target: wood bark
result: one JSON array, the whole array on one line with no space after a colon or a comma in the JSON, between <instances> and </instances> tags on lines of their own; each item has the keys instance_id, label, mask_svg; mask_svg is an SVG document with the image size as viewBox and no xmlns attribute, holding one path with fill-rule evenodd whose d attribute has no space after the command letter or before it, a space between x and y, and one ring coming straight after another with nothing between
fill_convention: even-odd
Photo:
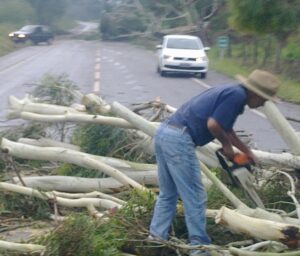
<instances>
[{"instance_id":1,"label":"wood bark","mask_svg":"<svg viewBox=\"0 0 300 256\"><path fill-rule=\"evenodd\" d=\"M50 192L41 192L37 190L22 186L3 182L0 182L0 189L17 193L29 196L33 196L44 200L51 200L59 205L60 205L71 208L78 207L88 207L89 205L93 205L93 206L98 208L105 209L120 208L122 204L119 204L113 201L107 199L93 198L86 198L68 199L60 197L54 196L56 195Z\"/></svg>"},{"instance_id":2,"label":"wood bark","mask_svg":"<svg viewBox=\"0 0 300 256\"><path fill-rule=\"evenodd\" d=\"M241 256L300 256L300 251L293 251L280 253L262 252L252 251L248 251L232 247L230 247L229 250L232 255Z\"/></svg>"},{"instance_id":3,"label":"wood bark","mask_svg":"<svg viewBox=\"0 0 300 256\"><path fill-rule=\"evenodd\" d=\"M76 113L80 113L80 112L71 107L59 106L50 104L40 103L33 103L29 98L25 98L21 100L19 100L15 97L14 96L10 96L8 101L9 105L9 107L15 110L17 109L21 111L36 113L40 114L57 115L61 115L67 112Z\"/></svg>"},{"instance_id":4,"label":"wood bark","mask_svg":"<svg viewBox=\"0 0 300 256\"><path fill-rule=\"evenodd\" d=\"M99 191L105 193L114 193L127 189L124 185L117 181L113 178L86 178L66 176L32 176L28 177L24 177L22 178L27 187L28 187L50 191L54 190L67 192L78 193L83 193L95 191ZM151 186L158 187L157 175L157 171L148 171L142 172L124 172L128 177L132 179L141 184ZM206 189L210 187L212 183L206 177L202 177L202 181ZM17 176L14 180L17 184L21 184Z\"/></svg>"},{"instance_id":5,"label":"wood bark","mask_svg":"<svg viewBox=\"0 0 300 256\"><path fill-rule=\"evenodd\" d=\"M281 113L273 102L269 101L267 101L264 105L264 112L273 126L279 133L290 149L292 153L299 156L300 154L300 138L290 124L286 119Z\"/></svg>"},{"instance_id":6,"label":"wood bark","mask_svg":"<svg viewBox=\"0 0 300 256\"><path fill-rule=\"evenodd\" d=\"M27 187L46 190L47 191L57 190L58 191L78 193L85 193L94 191L98 191L109 194L119 192L128 189L128 187L113 178L102 178L98 179L94 178L87 178L64 176L38 176L34 177L22 177ZM152 185L157 186L156 173L151 172L146 174L146 176L138 175L140 174L132 175L130 178L141 184L148 185ZM14 180L17 181L17 179Z\"/></svg>"},{"instance_id":7,"label":"wood bark","mask_svg":"<svg viewBox=\"0 0 300 256\"><path fill-rule=\"evenodd\" d=\"M46 247L44 246L39 245L35 244L26 244L9 242L0 240L0 248L5 250L8 251L12 251L16 252L33 254L36 253L43 253L46 249Z\"/></svg>"},{"instance_id":8,"label":"wood bark","mask_svg":"<svg viewBox=\"0 0 300 256\"><path fill-rule=\"evenodd\" d=\"M48 115L23 111L21 112L13 110L8 112L7 118L10 119L23 118L21 119L27 120L43 122L52 123L66 122L85 123L90 123L106 125L115 126L123 128L135 128L127 122L122 119L118 118L104 116L98 115L90 115L83 113L76 113L66 112L60 115L54 114Z\"/></svg>"},{"instance_id":9,"label":"wood bark","mask_svg":"<svg viewBox=\"0 0 300 256\"><path fill-rule=\"evenodd\" d=\"M21 138L17 141L24 144L25 144L42 147L59 147L67 149L75 150L76 151L80 151L80 147L75 145L54 140L47 138L32 139L28 138Z\"/></svg>"},{"instance_id":10,"label":"wood bark","mask_svg":"<svg viewBox=\"0 0 300 256\"><path fill-rule=\"evenodd\" d=\"M110 176L114 178L126 186L130 186L138 189L147 190L146 188L128 177L124 174L118 170L89 156L89 155L84 153L75 151L73 150L49 147L44 147L41 152L40 147L29 145L22 144L10 141L2 137L1 144L1 149L10 154L19 157L27 159L38 160L42 160L55 161L75 164L86 168L95 169L105 173Z\"/></svg>"},{"instance_id":11,"label":"wood bark","mask_svg":"<svg viewBox=\"0 0 300 256\"><path fill-rule=\"evenodd\" d=\"M294 248L298 247L300 240L300 235L299 226L288 224L281 223L273 221L249 217L241 214L235 211L229 209L225 207L222 207L219 212L215 219L217 224L220 224L226 226L231 230L237 233L243 233L258 239L279 241L289 246Z\"/></svg>"}]
</instances>

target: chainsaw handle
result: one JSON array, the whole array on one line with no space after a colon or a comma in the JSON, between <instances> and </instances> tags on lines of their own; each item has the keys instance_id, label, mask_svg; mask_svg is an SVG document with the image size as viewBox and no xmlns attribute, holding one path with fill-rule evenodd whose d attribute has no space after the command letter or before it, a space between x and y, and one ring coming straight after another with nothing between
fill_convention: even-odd
<instances>
[{"instance_id":1,"label":"chainsaw handle","mask_svg":"<svg viewBox=\"0 0 300 256\"><path fill-rule=\"evenodd\" d=\"M234 164L238 166L242 166L246 165L253 164L252 158L251 160L246 154L242 153L236 153L234 154L234 158L231 160L226 157L223 152L223 149L221 148L216 151L216 154L220 162L220 157L221 157L223 161L227 164L225 160L223 159L225 158L232 162Z\"/></svg>"}]
</instances>

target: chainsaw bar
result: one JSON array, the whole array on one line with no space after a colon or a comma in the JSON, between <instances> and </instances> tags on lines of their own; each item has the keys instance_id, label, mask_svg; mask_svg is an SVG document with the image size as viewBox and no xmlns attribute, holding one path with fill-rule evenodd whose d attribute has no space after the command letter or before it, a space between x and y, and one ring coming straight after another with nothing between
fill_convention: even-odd
<instances>
[{"instance_id":1,"label":"chainsaw bar","mask_svg":"<svg viewBox=\"0 0 300 256\"><path fill-rule=\"evenodd\" d=\"M242 188L255 204L259 207L264 209L265 207L262 201L258 195L257 193L254 185L255 179L252 173L251 172L251 166L248 162L248 164L239 165L235 163L230 164L229 166L228 162L225 157L221 152L221 150L217 150L216 155L219 161L222 168L227 174L231 181L232 185L237 186Z\"/></svg>"}]
</instances>

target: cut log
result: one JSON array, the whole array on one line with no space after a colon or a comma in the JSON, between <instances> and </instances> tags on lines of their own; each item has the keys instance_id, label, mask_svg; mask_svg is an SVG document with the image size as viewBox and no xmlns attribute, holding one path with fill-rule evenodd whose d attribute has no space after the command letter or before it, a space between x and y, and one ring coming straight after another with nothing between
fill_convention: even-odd
<instances>
[{"instance_id":1,"label":"cut log","mask_svg":"<svg viewBox=\"0 0 300 256\"><path fill-rule=\"evenodd\" d=\"M300 251L293 251L281 253L262 252L256 252L258 251L251 252L253 251L248 251L232 247L230 247L229 250L232 255L241 256L300 256Z\"/></svg>"},{"instance_id":2,"label":"cut log","mask_svg":"<svg viewBox=\"0 0 300 256\"><path fill-rule=\"evenodd\" d=\"M223 225L227 227L231 230L237 233L241 233L246 234L257 239L270 240L279 241L293 248L298 247L300 240L300 235L299 226L272 221L249 217L241 214L235 211L229 209L225 207L222 207L219 212L215 219L217 224Z\"/></svg>"}]
</instances>

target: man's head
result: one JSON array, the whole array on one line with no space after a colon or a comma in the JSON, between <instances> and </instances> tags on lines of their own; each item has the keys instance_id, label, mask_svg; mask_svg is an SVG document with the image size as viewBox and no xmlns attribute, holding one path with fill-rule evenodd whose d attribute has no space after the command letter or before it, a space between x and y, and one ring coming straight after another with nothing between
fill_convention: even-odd
<instances>
[{"instance_id":1,"label":"man's head","mask_svg":"<svg viewBox=\"0 0 300 256\"><path fill-rule=\"evenodd\" d=\"M266 71L256 69L250 74L248 78L238 75L236 77L241 83L241 85L247 88L248 92L247 105L251 108L255 108L261 106L268 100L277 101L275 96L280 86L279 80L272 74Z\"/></svg>"}]
</instances>

